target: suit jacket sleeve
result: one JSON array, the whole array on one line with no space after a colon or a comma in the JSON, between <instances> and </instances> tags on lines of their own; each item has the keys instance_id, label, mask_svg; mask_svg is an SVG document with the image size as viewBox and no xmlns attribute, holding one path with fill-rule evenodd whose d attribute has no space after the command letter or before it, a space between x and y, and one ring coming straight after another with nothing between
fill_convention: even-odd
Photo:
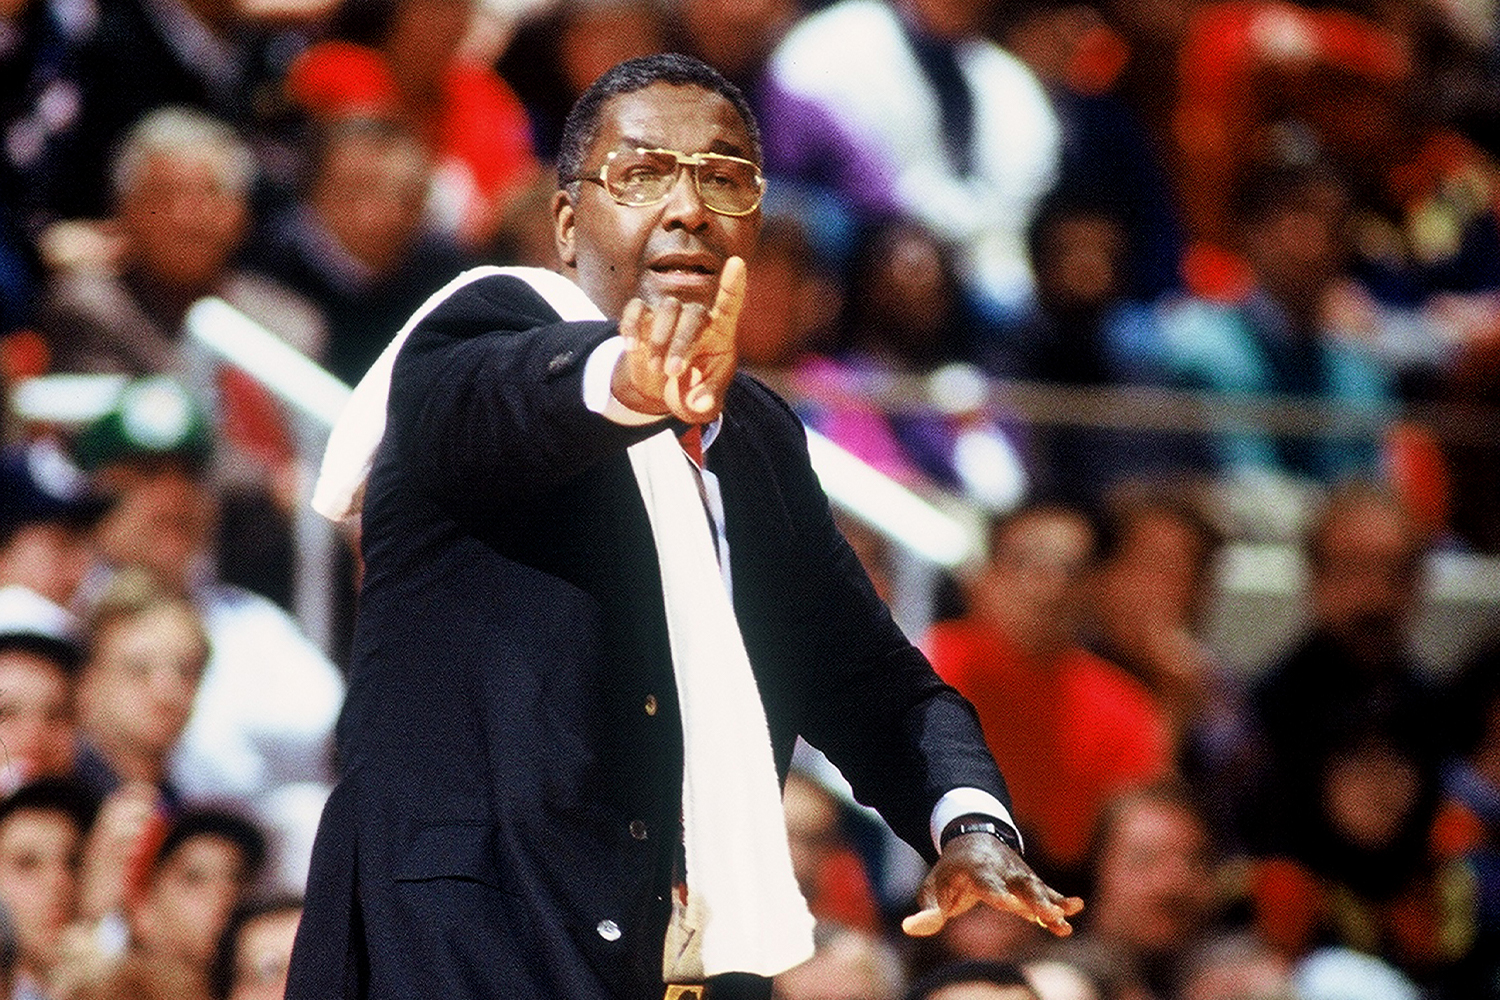
<instances>
[{"instance_id":1,"label":"suit jacket sleeve","mask_svg":"<svg viewBox=\"0 0 1500 1000\"><path fill-rule=\"evenodd\" d=\"M493 513L505 497L538 496L587 469L597 461L661 430L661 423L626 428L586 409L581 391L584 364L593 348L618 331L608 322L564 322L523 280L499 275L466 285L422 320L402 348L393 371L387 442L401 454L426 492L463 507L480 506Z\"/></svg>"},{"instance_id":2,"label":"suit jacket sleeve","mask_svg":"<svg viewBox=\"0 0 1500 1000\"><path fill-rule=\"evenodd\" d=\"M755 541L730 539L741 625L749 643L767 647L796 665L786 692L764 684L768 714L788 713L795 717L798 733L825 753L850 782L858 800L877 809L897 834L930 860L936 858L928 827L932 807L945 792L963 785L987 790L1009 806L1009 797L970 704L937 676L923 655L904 636L875 592L852 549L835 526L829 504L811 467L802 426L780 400L759 384L747 383L777 411L767 448L772 449L779 487L776 492L796 536L774 558L787 563L776 593L741 595L741 552L755 547ZM770 633L778 620L787 624L778 635Z\"/></svg>"}]
</instances>

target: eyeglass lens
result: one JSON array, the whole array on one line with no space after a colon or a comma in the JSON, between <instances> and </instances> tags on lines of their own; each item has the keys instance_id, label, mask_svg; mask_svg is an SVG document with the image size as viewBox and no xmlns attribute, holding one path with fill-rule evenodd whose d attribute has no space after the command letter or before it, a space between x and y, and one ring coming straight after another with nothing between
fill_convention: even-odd
<instances>
[{"instance_id":1,"label":"eyeglass lens","mask_svg":"<svg viewBox=\"0 0 1500 1000\"><path fill-rule=\"evenodd\" d=\"M624 204L649 205L667 197L676 178L680 163L685 163L693 170L696 187L705 205L711 209L729 214L748 214L759 202L762 190L758 168L751 162L734 157L710 153L700 154L690 161L673 152L660 150L630 150L613 152L605 168L606 185L612 197Z\"/></svg>"}]
</instances>

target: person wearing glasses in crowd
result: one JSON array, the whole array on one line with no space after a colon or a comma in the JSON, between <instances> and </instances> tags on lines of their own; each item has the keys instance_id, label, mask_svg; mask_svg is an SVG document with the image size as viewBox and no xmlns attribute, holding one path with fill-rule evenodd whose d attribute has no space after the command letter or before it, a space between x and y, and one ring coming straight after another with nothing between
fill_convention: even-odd
<instances>
[{"instance_id":1,"label":"person wearing glasses in crowd","mask_svg":"<svg viewBox=\"0 0 1500 1000\"><path fill-rule=\"evenodd\" d=\"M770 978L812 955L812 921L793 877L778 792L797 734L824 750L901 835L935 863L910 929L932 934L949 915L985 902L1064 934L1083 903L1049 890L1022 860L1002 781L970 708L899 633L837 529L810 465L802 429L784 403L736 369L735 334L764 191L757 126L741 94L708 66L677 54L627 60L604 74L576 104L565 128L552 213L564 276L537 269L480 268L461 275L426 303L364 379L333 433L313 505L334 518L362 511L363 581L350 691L338 732L344 775L324 811L286 995L292 1000L403 997L719 1000L770 996Z\"/></svg>"}]
</instances>

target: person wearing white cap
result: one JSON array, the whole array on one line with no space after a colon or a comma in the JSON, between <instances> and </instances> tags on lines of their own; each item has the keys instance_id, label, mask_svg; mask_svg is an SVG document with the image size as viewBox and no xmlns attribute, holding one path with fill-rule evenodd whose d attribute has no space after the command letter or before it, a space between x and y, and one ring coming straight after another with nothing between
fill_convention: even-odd
<instances>
[{"instance_id":1,"label":"person wearing white cap","mask_svg":"<svg viewBox=\"0 0 1500 1000\"><path fill-rule=\"evenodd\" d=\"M73 769L75 757L74 683L76 670L85 653L79 625L69 612L25 587L13 585L0 588L0 795L7 794L25 782L41 778L67 776Z\"/></svg>"}]
</instances>

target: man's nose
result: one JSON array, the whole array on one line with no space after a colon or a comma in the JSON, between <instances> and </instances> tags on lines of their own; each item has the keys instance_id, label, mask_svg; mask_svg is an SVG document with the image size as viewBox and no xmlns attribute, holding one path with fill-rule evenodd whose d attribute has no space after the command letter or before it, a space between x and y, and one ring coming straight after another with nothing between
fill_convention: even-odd
<instances>
[{"instance_id":1,"label":"man's nose","mask_svg":"<svg viewBox=\"0 0 1500 1000\"><path fill-rule=\"evenodd\" d=\"M662 227L670 229L681 227L691 230L698 230L706 227L710 213L699 194L693 172L695 168L685 163L680 163L663 210Z\"/></svg>"}]
</instances>

